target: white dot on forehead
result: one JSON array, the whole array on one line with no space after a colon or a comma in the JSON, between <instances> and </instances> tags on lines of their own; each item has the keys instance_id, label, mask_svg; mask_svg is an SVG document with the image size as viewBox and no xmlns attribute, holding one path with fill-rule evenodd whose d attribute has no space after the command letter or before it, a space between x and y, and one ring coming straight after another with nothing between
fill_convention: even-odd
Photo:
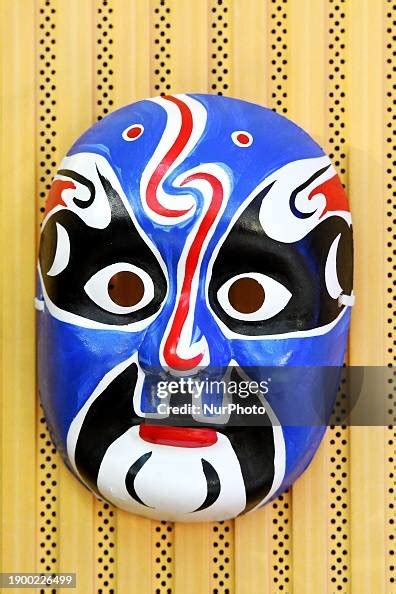
<instances>
[{"instance_id":1,"label":"white dot on forehead","mask_svg":"<svg viewBox=\"0 0 396 594\"><path fill-rule=\"evenodd\" d=\"M253 142L253 137L249 132L241 130L236 130L238 131L234 131L231 135L232 140L237 146L245 148L246 147L250 147Z\"/></svg>"},{"instance_id":2,"label":"white dot on forehead","mask_svg":"<svg viewBox=\"0 0 396 594\"><path fill-rule=\"evenodd\" d=\"M123 139L127 141L134 141L138 139L142 134L144 130L144 126L140 124L132 124L125 129L122 134Z\"/></svg>"}]
</instances>

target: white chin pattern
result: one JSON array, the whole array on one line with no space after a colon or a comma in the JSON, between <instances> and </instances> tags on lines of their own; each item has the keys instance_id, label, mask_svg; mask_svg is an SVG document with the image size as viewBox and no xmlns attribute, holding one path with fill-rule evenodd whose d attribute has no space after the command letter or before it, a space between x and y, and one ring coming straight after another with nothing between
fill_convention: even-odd
<instances>
[{"instance_id":1,"label":"white chin pattern","mask_svg":"<svg viewBox=\"0 0 396 594\"><path fill-rule=\"evenodd\" d=\"M99 492L110 502L124 510L158 520L193 522L223 520L234 517L243 512L246 506L246 493L239 462L229 441L223 434L217 434L218 441L212 446L193 448L185 448L148 443L139 437L139 429L137 426L130 429L119 438L108 448L100 467L97 483ZM214 469L218 476L220 485L220 492L211 496L216 498L207 508L204 503L209 499L208 482L203 469L204 464ZM134 462L142 460L139 471L136 475L133 486L135 493L131 496L131 487L126 479L129 470Z\"/></svg>"}]
</instances>

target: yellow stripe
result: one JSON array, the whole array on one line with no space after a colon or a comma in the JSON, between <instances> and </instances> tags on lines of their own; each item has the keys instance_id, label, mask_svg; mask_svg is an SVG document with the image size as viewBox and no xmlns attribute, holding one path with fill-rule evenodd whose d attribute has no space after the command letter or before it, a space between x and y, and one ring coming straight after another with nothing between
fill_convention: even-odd
<instances>
[{"instance_id":1,"label":"yellow stripe","mask_svg":"<svg viewBox=\"0 0 396 594\"><path fill-rule=\"evenodd\" d=\"M383 98L383 55L381 42L383 23L381 2L374 3L368 0L360 2L354 1L349 4L347 27L347 41L350 52L348 63L348 153L348 181L349 193L354 220L354 233L357 246L355 268L355 291L358 296L353 312L350 348L351 363L355 365L382 365L384 360L385 297L383 288L384 282L384 231L383 212L384 206L383 189L383 118L382 114Z\"/></svg>"},{"instance_id":2,"label":"yellow stripe","mask_svg":"<svg viewBox=\"0 0 396 594\"><path fill-rule=\"evenodd\" d=\"M270 573L272 548L271 535L271 507L267 506L257 511L243 516L235 520L235 591L239 594L269 594L273 591L271 588L271 577Z\"/></svg>"},{"instance_id":3,"label":"yellow stripe","mask_svg":"<svg viewBox=\"0 0 396 594\"><path fill-rule=\"evenodd\" d=\"M151 26L151 18L150 2L132 2L128 0L114 0L112 4L114 11L112 17L112 22L114 26L114 32L112 36L114 59L113 63L114 73L113 77L114 85L114 107L117 108L132 103L137 100L149 97L151 93L150 86L151 70L150 66L151 50L150 44Z\"/></svg>"},{"instance_id":4,"label":"yellow stripe","mask_svg":"<svg viewBox=\"0 0 396 594\"><path fill-rule=\"evenodd\" d=\"M171 36L172 57L170 66L171 72L167 76L172 82L172 93L206 93L208 85L208 49L207 37L210 33L208 25L208 4L207 0L201 0L195 3L188 0L169 0Z\"/></svg>"},{"instance_id":5,"label":"yellow stripe","mask_svg":"<svg viewBox=\"0 0 396 594\"><path fill-rule=\"evenodd\" d=\"M293 514L292 518L293 534L293 586L296 592L304 592L304 594L314 594L327 591L327 576L328 536L327 525L326 521L318 522L317 518L326 518L329 512L328 505L328 486L327 482L329 473L328 456L328 436L321 445L309 469L298 479L293 487Z\"/></svg>"},{"instance_id":6,"label":"yellow stripe","mask_svg":"<svg viewBox=\"0 0 396 594\"><path fill-rule=\"evenodd\" d=\"M175 592L188 592L192 594L200 594L208 591L210 578L210 557L208 553L210 544L210 534L211 526L205 523L199 524L189 524L175 523Z\"/></svg>"},{"instance_id":7,"label":"yellow stripe","mask_svg":"<svg viewBox=\"0 0 396 594\"><path fill-rule=\"evenodd\" d=\"M151 564L152 548L152 538L151 521L119 510L117 513L117 550L116 561L117 591L122 592L126 592L131 588L131 584L139 584L139 594L151 594L153 590L152 585L152 572L155 571L155 565Z\"/></svg>"},{"instance_id":8,"label":"yellow stripe","mask_svg":"<svg viewBox=\"0 0 396 594\"><path fill-rule=\"evenodd\" d=\"M267 1L258 2L254 0L233 0L233 47L232 51L233 67L233 96L267 106L269 102L268 94L269 82L267 64L269 56L269 34L267 22Z\"/></svg>"},{"instance_id":9,"label":"yellow stripe","mask_svg":"<svg viewBox=\"0 0 396 594\"><path fill-rule=\"evenodd\" d=\"M396 29L395 20L392 16L393 3L389 0L384 3L384 19L387 25L383 41L384 54L384 83L385 123L384 154L386 158L385 176L384 180L385 184L386 207L384 215L384 224L386 228L386 268L387 284L386 288L387 301L386 305L387 317L385 329L386 333L385 341L387 348L386 362L388 366L395 365L396 361L396 350L394 340L393 322L395 315L395 289L394 248L392 244L395 226L392 206L395 202L394 195L393 165L395 157L395 147L393 131L395 126L394 121L395 112L394 101L394 87L396 78L394 69L393 46L393 38ZM393 371L393 382L386 385L385 389L387 408L389 412L389 423L394 423L385 429L385 474L384 478L385 498L385 515L386 593L391 594L395 589L395 568L394 557L389 552L394 549L395 527L395 461L396 439L395 373Z\"/></svg>"},{"instance_id":10,"label":"yellow stripe","mask_svg":"<svg viewBox=\"0 0 396 594\"><path fill-rule=\"evenodd\" d=\"M1 571L35 571L36 516L35 511L35 378L34 316L35 215L34 187L35 145L35 131L34 43L34 2L28 1L23 3L9 2L2 6L2 16L0 20L1 68L0 140L1 146L1 240L1 351L1 512L2 516L1 543Z\"/></svg>"},{"instance_id":11,"label":"yellow stripe","mask_svg":"<svg viewBox=\"0 0 396 594\"><path fill-rule=\"evenodd\" d=\"M288 114L290 118L312 135L316 141L323 144L326 136L326 81L326 56L327 52L326 9L326 2L312 2L312 0L301 0L291 3L288 16L293 26L290 26L290 56L288 80L289 86Z\"/></svg>"},{"instance_id":12,"label":"yellow stripe","mask_svg":"<svg viewBox=\"0 0 396 594\"><path fill-rule=\"evenodd\" d=\"M383 128L382 124L383 88L382 83L383 53L381 41L383 33L383 19L382 2L361 1L349 4L347 29L350 54L348 77L349 81L348 95L349 119L348 125L349 141L349 191L354 217L355 240L359 246L356 260L355 279L357 301L353 316L350 346L350 360L352 364L369 365L381 365L385 363L384 329L385 325L384 264L384 244L382 151L383 145ZM384 498L384 429L377 427L351 427L351 534L352 564L352 593L367 594L374 592L381 594L386 591L385 581Z\"/></svg>"}]
</instances>

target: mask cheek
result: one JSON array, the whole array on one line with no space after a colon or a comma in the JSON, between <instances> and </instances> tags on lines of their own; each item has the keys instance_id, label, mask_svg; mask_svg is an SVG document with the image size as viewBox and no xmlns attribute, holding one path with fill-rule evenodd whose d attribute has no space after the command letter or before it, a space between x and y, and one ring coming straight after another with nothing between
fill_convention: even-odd
<instances>
[{"instance_id":1,"label":"mask cheek","mask_svg":"<svg viewBox=\"0 0 396 594\"><path fill-rule=\"evenodd\" d=\"M144 336L144 332L129 333L85 328L62 322L53 317L46 308L37 314L37 337L38 375L40 398L54 436L61 451L65 451L68 428L74 419L106 374L137 352Z\"/></svg>"}]
</instances>

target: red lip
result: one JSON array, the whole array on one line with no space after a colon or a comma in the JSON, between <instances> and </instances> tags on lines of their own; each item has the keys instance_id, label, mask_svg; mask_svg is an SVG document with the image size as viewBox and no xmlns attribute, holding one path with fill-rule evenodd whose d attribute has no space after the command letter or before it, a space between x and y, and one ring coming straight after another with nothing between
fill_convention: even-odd
<instances>
[{"instance_id":1,"label":"red lip","mask_svg":"<svg viewBox=\"0 0 396 594\"><path fill-rule=\"evenodd\" d=\"M146 441L151 443L171 446L196 448L197 447L204 447L212 445L217 442L217 434L215 430L208 428L195 428L160 425L141 423L139 429L139 436Z\"/></svg>"}]
</instances>

